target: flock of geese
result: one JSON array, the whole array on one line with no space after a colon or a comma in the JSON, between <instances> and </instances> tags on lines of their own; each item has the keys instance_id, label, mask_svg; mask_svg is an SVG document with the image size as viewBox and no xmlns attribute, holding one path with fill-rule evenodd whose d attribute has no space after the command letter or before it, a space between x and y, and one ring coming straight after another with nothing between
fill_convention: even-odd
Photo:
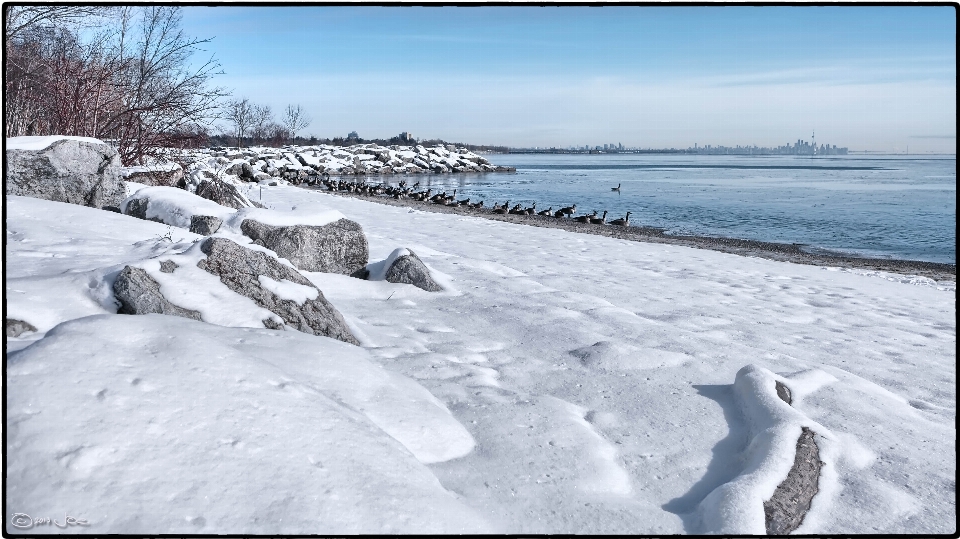
<instances>
[{"instance_id":1,"label":"flock of geese","mask_svg":"<svg viewBox=\"0 0 960 539\"><path fill-rule=\"evenodd\" d=\"M431 188L418 192L419 181L407 188L406 181L400 181L397 187L345 181L341 179L334 180L325 175L318 183L323 185L329 191L347 192L367 196L390 196L398 200L406 199L452 207L462 207L482 211L485 201L471 203L469 198L461 200L456 199L456 188L451 196L443 192L434 194ZM577 211L577 204L554 211L552 206L546 210L536 211L536 201L529 207L525 208L518 204L511 207L508 201L501 204L494 204L491 213L496 214L525 215L534 215L557 218L570 218L577 222L587 224L629 226L631 212L627 212L625 217L606 222L607 210L600 217L595 209L592 214L574 217ZM621 192L621 183L610 191Z\"/></svg>"}]
</instances>

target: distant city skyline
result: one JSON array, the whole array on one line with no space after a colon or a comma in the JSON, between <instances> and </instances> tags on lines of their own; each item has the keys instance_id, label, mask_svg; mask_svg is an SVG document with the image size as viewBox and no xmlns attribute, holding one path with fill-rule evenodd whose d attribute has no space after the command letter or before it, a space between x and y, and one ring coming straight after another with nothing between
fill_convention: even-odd
<instances>
[{"instance_id":1,"label":"distant city skyline","mask_svg":"<svg viewBox=\"0 0 960 539\"><path fill-rule=\"evenodd\" d=\"M226 72L213 82L234 90L234 95L281 110L288 104L301 104L314 120L301 134L331 139L355 130L366 138L390 138L403 130L420 138L517 147L586 145L605 140L631 147L670 148L731 144L776 147L816 129L817 137L856 150L956 153L956 14L953 6L609 6L598 7L560 6L396 7L370 6L273 7L184 5L184 32L200 38L214 37L197 59L215 54Z\"/></svg>"}]
</instances>

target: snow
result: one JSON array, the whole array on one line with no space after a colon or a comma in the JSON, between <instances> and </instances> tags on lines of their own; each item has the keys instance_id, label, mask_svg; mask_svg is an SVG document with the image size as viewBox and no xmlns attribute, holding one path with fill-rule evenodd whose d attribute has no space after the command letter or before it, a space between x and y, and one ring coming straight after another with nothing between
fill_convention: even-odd
<instances>
[{"instance_id":1,"label":"snow","mask_svg":"<svg viewBox=\"0 0 960 539\"><path fill-rule=\"evenodd\" d=\"M416 456L416 448L468 436L447 411L436 405L425 390L370 363L365 350L336 341L293 332L217 327L176 317L99 315L63 323L32 347L8 356L8 438L16 441L7 456L7 496L17 511L33 517L79 515L90 523L82 532L137 534L172 533L293 534L298 533L387 534L407 531L475 533L492 531L488 524L447 490ZM418 431L405 423L426 426ZM404 446L404 435L415 451Z\"/></svg>"},{"instance_id":2,"label":"snow","mask_svg":"<svg viewBox=\"0 0 960 539\"><path fill-rule=\"evenodd\" d=\"M50 136L30 136L12 137L6 138L6 150L21 150L36 151L43 150L59 140L72 140L97 144L106 144L99 139L88 137L71 136L59 135L54 135Z\"/></svg>"},{"instance_id":3,"label":"snow","mask_svg":"<svg viewBox=\"0 0 960 539\"><path fill-rule=\"evenodd\" d=\"M371 267L407 249L417 253L448 292L430 293L409 285L304 271L343 315L362 347L291 331L262 330L252 305L231 304L226 289L197 269L196 234L92 208L7 196L5 291L8 317L31 322L39 331L8 339L7 530L13 512L52 517L63 511L91 522L85 533L269 533L764 534L762 504L787 474L801 427L813 429L824 465L810 511L796 534L949 534L956 530L956 285L905 276L792 264L663 244L649 244L390 206L282 185L262 188L263 202L278 216L343 215L361 224L369 241ZM115 314L111 281L126 263L144 267L174 297L177 287L190 287L205 321ZM776 397L776 380L791 388L792 406ZM171 275L159 272L159 262L170 259L179 265ZM268 283L291 299L300 297L284 283ZM231 227L223 235L244 241Z\"/></svg>"},{"instance_id":4,"label":"snow","mask_svg":"<svg viewBox=\"0 0 960 539\"><path fill-rule=\"evenodd\" d=\"M293 301L302 306L306 301L318 298L318 289L292 282L286 279L278 281L263 275L257 276L261 286L281 299Z\"/></svg>"}]
</instances>

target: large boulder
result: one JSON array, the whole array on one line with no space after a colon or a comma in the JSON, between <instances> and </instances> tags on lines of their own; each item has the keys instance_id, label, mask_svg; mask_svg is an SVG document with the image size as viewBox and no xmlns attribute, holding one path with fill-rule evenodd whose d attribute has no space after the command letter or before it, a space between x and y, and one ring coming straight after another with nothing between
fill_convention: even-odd
<instances>
[{"instance_id":1,"label":"large boulder","mask_svg":"<svg viewBox=\"0 0 960 539\"><path fill-rule=\"evenodd\" d=\"M182 308L169 302L160 292L160 286L146 271L141 268L126 265L118 275L113 286L114 295L121 304L118 312L122 314L161 314L179 316L200 321L202 316L196 311Z\"/></svg>"},{"instance_id":2,"label":"large boulder","mask_svg":"<svg viewBox=\"0 0 960 539\"><path fill-rule=\"evenodd\" d=\"M343 218L322 226L299 225L287 226L273 226L251 219L244 219L241 224L241 231L257 244L272 250L301 270L342 274L349 275L365 267L369 258L369 247L361 226L355 222Z\"/></svg>"},{"instance_id":3,"label":"large boulder","mask_svg":"<svg viewBox=\"0 0 960 539\"><path fill-rule=\"evenodd\" d=\"M7 139L5 183L5 193L100 208L107 206L118 207L126 196L126 190L119 173L120 161L117 151L109 145L93 138L51 136L47 137L16 137Z\"/></svg>"},{"instance_id":4,"label":"large boulder","mask_svg":"<svg viewBox=\"0 0 960 539\"><path fill-rule=\"evenodd\" d=\"M287 325L306 333L330 337L353 344L360 345L348 328L344 319L334 306L327 301L322 292L295 270L284 265L268 254L243 247L229 239L213 237L205 240L199 248L208 257L200 261L196 266L218 277L229 289L252 300L260 306L280 316ZM302 293L302 297L290 297ZM283 292L292 288L294 292Z\"/></svg>"}]
</instances>

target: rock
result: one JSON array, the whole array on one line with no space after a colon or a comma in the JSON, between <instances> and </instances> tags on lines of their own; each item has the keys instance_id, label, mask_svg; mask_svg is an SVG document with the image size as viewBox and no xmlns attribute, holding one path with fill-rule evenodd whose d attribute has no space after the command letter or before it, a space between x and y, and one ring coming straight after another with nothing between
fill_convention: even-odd
<instances>
[{"instance_id":1,"label":"rock","mask_svg":"<svg viewBox=\"0 0 960 539\"><path fill-rule=\"evenodd\" d=\"M775 381L775 389L777 394L779 398L788 404L792 404L792 395L790 389L786 385L779 381Z\"/></svg>"},{"instance_id":2,"label":"rock","mask_svg":"<svg viewBox=\"0 0 960 539\"><path fill-rule=\"evenodd\" d=\"M125 210L125 214L141 219L146 220L147 209L149 205L149 198L134 198L127 203ZM154 218L153 221L162 222L158 219Z\"/></svg>"},{"instance_id":3,"label":"rock","mask_svg":"<svg viewBox=\"0 0 960 539\"><path fill-rule=\"evenodd\" d=\"M212 201L222 206L239 209L253 206L245 196L237 190L235 186L226 182L213 180L215 181L203 181L197 186L195 194L201 197Z\"/></svg>"},{"instance_id":4,"label":"rock","mask_svg":"<svg viewBox=\"0 0 960 539\"><path fill-rule=\"evenodd\" d=\"M126 266L118 275L113 286L114 296L122 303L118 313L125 314L161 314L179 316L200 321L201 317L199 312L182 308L171 303L164 298L160 292L160 285L144 270L138 267Z\"/></svg>"},{"instance_id":5,"label":"rock","mask_svg":"<svg viewBox=\"0 0 960 539\"><path fill-rule=\"evenodd\" d=\"M409 254L398 257L386 271L385 280L389 282L411 284L417 287L430 292L443 291L444 289L434 281L428 269L425 265L414 252L408 249Z\"/></svg>"},{"instance_id":6,"label":"rock","mask_svg":"<svg viewBox=\"0 0 960 539\"><path fill-rule=\"evenodd\" d=\"M120 161L117 151L108 145L94 140L81 140L63 139L55 140L43 149L17 149L18 143L28 139L40 139L48 137L16 137L7 139L5 171L5 194L17 195L100 208L107 206L119 206L126 196L126 190L119 173Z\"/></svg>"},{"instance_id":7,"label":"rock","mask_svg":"<svg viewBox=\"0 0 960 539\"><path fill-rule=\"evenodd\" d=\"M173 273L178 266L174 261L170 260L165 260L160 262L160 271L166 273Z\"/></svg>"},{"instance_id":8,"label":"rock","mask_svg":"<svg viewBox=\"0 0 960 539\"><path fill-rule=\"evenodd\" d=\"M5 336L12 338L18 337L22 334L28 332L36 332L37 328L27 322L15 319L7 318L5 321Z\"/></svg>"},{"instance_id":9,"label":"rock","mask_svg":"<svg viewBox=\"0 0 960 539\"><path fill-rule=\"evenodd\" d=\"M168 163L161 165L122 167L120 170L120 174L125 181L131 181L147 185L156 186L176 186L184 177L184 172L181 166L174 163Z\"/></svg>"},{"instance_id":10,"label":"rock","mask_svg":"<svg viewBox=\"0 0 960 539\"><path fill-rule=\"evenodd\" d=\"M260 306L280 316L286 324L302 332L329 337L353 344L360 345L348 328L341 314L326 299L321 291L295 270L284 265L264 252L251 250L225 238L213 237L204 241L200 248L208 257L198 263L198 267L218 277L231 290L251 299ZM281 298L261 285L260 276L280 282L287 281L316 290L316 297L299 304L293 300Z\"/></svg>"},{"instance_id":11,"label":"rock","mask_svg":"<svg viewBox=\"0 0 960 539\"><path fill-rule=\"evenodd\" d=\"M191 221L189 230L194 233L206 236L212 235L217 232L222 224L223 220L215 216L197 215L191 216Z\"/></svg>"},{"instance_id":12,"label":"rock","mask_svg":"<svg viewBox=\"0 0 960 539\"><path fill-rule=\"evenodd\" d=\"M817 494L820 470L823 463L819 460L819 451L814 438L814 432L804 426L796 447L795 462L784 481L776 489L770 500L764 502L764 509L767 535L787 535L799 527L809 509L813 497Z\"/></svg>"},{"instance_id":13,"label":"rock","mask_svg":"<svg viewBox=\"0 0 960 539\"><path fill-rule=\"evenodd\" d=\"M296 225L292 226L272 226L250 219L245 219L241 224L241 231L256 243L272 250L301 270L343 274L349 275L366 266L369 256L368 244L361 227L358 223L345 219L341 219L323 226Z\"/></svg>"}]
</instances>

